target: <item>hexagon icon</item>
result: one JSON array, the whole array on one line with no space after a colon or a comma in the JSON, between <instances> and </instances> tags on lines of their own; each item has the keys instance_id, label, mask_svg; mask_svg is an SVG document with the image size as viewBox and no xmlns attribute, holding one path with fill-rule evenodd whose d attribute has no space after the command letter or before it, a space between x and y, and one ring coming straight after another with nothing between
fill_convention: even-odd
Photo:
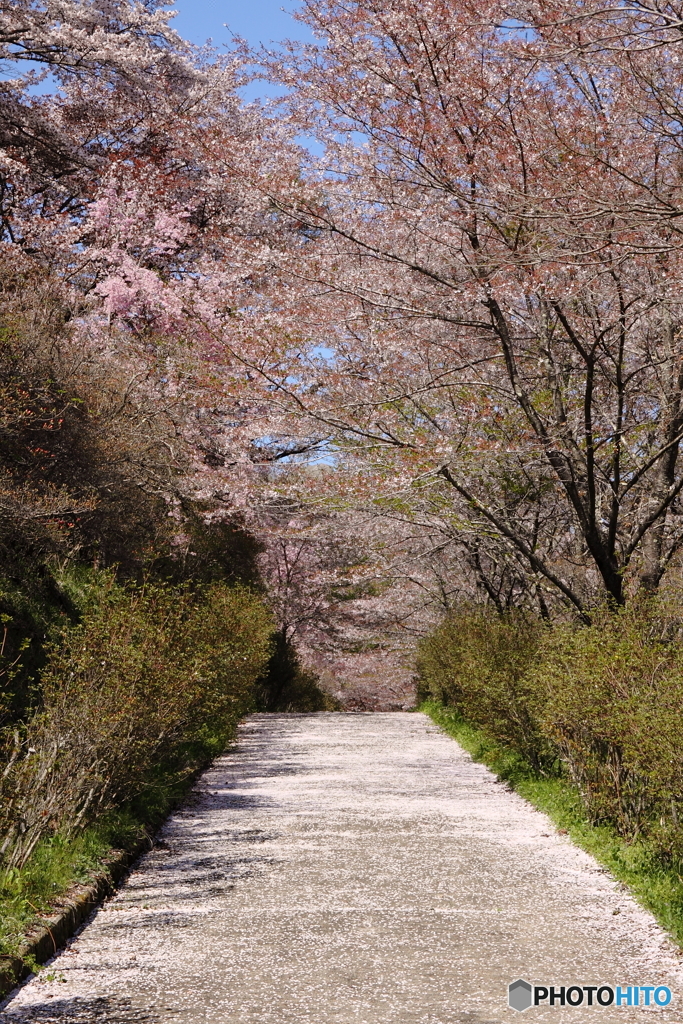
<instances>
[{"instance_id":1,"label":"hexagon icon","mask_svg":"<svg viewBox=\"0 0 683 1024\"><path fill-rule=\"evenodd\" d=\"M510 984L508 989L509 995L509 1006L518 1011L522 1011L528 1008L532 1005L532 985L522 979L519 979Z\"/></svg>"}]
</instances>

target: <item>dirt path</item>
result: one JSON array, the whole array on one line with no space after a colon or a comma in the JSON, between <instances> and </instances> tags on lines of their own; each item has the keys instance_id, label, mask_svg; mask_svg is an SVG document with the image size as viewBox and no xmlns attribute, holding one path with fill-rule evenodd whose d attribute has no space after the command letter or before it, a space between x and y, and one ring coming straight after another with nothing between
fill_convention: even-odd
<instances>
[{"instance_id":1,"label":"dirt path","mask_svg":"<svg viewBox=\"0 0 683 1024\"><path fill-rule=\"evenodd\" d=\"M241 729L238 750L220 759L202 779L192 802L164 826L162 844L142 859L126 884L42 975L17 992L0 1015L1 1024L38 1022L232 1024L480 1024L512 1021L683 1022L683 976L677 955L655 923L591 859L553 831L547 820L502 786L420 713L253 716ZM532 1008L520 1015L507 1007L507 983L521 976L533 982L670 985L675 995L668 1008Z\"/></svg>"}]
</instances>

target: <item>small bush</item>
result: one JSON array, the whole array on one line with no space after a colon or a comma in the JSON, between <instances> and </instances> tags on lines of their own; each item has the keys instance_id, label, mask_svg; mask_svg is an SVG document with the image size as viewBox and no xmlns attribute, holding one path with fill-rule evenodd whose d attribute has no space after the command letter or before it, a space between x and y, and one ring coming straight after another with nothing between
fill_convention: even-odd
<instances>
[{"instance_id":1,"label":"small bush","mask_svg":"<svg viewBox=\"0 0 683 1024\"><path fill-rule=\"evenodd\" d=\"M493 738L509 745L539 771L550 771L557 758L556 748L549 742L539 724L536 692L530 681L529 671L538 655L545 626L533 616L519 612L511 612L502 617L486 606L464 606L452 612L421 645L418 660L418 700L435 700L454 708L464 717L479 726Z\"/></svg>"},{"instance_id":2,"label":"small bush","mask_svg":"<svg viewBox=\"0 0 683 1024\"><path fill-rule=\"evenodd\" d=\"M571 776L579 788L592 821L614 823L621 835L633 838L642 831L656 837L663 853L683 853L683 756L681 720L683 709L683 641L675 619L662 600L646 599L618 612L601 611L591 626L578 629L559 627L547 639L532 677L542 703L542 728L558 747Z\"/></svg>"},{"instance_id":3,"label":"small bush","mask_svg":"<svg viewBox=\"0 0 683 1024\"><path fill-rule=\"evenodd\" d=\"M224 744L240 717L254 706L254 684L269 659L272 623L261 601L248 590L217 584L191 591L154 584L122 588L111 578L78 625L69 627L49 652L42 678L42 708L25 727L5 734L6 767L0 788L4 839L0 853L9 867L24 865L41 838L50 834L69 835L110 808L136 795L160 764L177 773L194 769L204 747L208 730L217 742Z\"/></svg>"}]
</instances>

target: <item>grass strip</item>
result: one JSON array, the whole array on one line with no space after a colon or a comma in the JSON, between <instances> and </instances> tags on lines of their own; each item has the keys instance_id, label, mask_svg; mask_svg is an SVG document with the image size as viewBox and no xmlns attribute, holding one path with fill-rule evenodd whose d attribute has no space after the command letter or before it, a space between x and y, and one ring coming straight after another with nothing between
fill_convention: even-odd
<instances>
[{"instance_id":1,"label":"grass strip","mask_svg":"<svg viewBox=\"0 0 683 1024\"><path fill-rule=\"evenodd\" d=\"M488 737L482 730L463 719L455 710L433 701L426 701L418 707L471 755L474 760L484 764L533 806L547 815L557 828L566 832L574 843L590 854L618 880L627 886L640 904L650 910L679 946L683 946L683 864L663 863L645 838L627 842L609 825L592 825L588 819L577 788L565 777L540 777L520 755Z\"/></svg>"}]
</instances>

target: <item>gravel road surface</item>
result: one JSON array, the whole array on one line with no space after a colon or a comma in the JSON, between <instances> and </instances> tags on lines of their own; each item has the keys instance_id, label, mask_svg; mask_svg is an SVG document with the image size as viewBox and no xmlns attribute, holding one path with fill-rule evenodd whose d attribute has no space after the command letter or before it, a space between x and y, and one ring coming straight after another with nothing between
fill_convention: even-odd
<instances>
[{"instance_id":1,"label":"gravel road surface","mask_svg":"<svg viewBox=\"0 0 683 1024\"><path fill-rule=\"evenodd\" d=\"M189 803L165 824L156 847L139 861L125 884L49 967L13 994L0 1012L1 1024L68 1022L83 1024L499 1024L506 1022L630 1022L650 1020L683 1024L683 973L679 956L657 924L592 859L555 832L549 823L419 713L324 714L255 715L240 728L238 744L202 777ZM520 977L539 984L669 985L675 995L668 1008L586 1007L531 1008L522 1014L507 1007L507 983Z\"/></svg>"}]
</instances>

